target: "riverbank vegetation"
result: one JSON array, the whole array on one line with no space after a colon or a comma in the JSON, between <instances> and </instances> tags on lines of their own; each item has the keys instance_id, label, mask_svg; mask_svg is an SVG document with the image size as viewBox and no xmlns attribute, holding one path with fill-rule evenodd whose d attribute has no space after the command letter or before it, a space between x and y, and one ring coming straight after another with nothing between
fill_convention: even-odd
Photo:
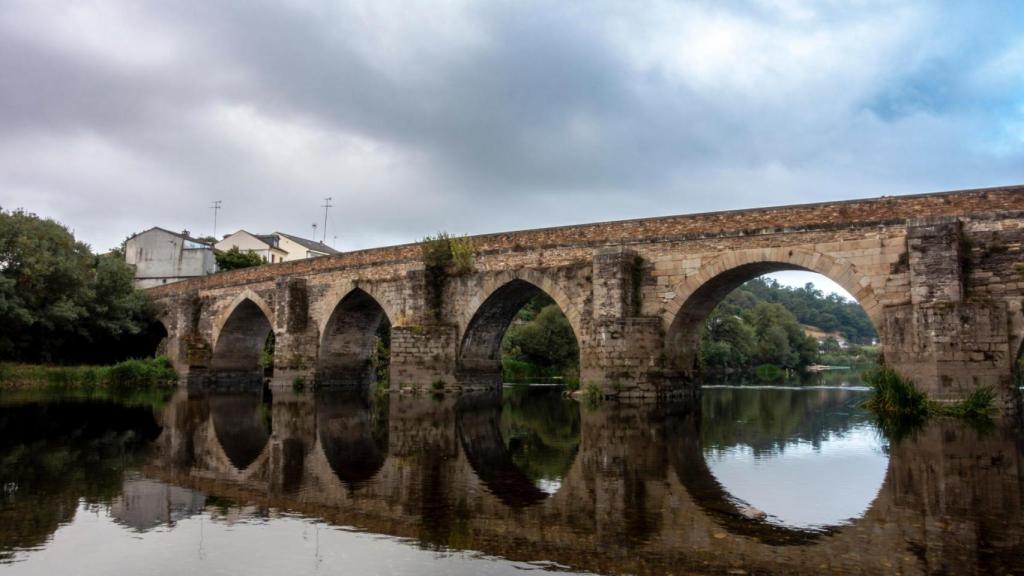
<instances>
[{"instance_id":1,"label":"riverbank vegetation","mask_svg":"<svg viewBox=\"0 0 1024 576\"><path fill-rule=\"evenodd\" d=\"M871 395L863 406L884 418L908 421L922 421L930 416L951 416L977 420L990 418L995 412L995 393L990 387L978 388L962 401L953 403L941 403L929 399L926 393L918 389L912 381L886 366L880 366L863 374L863 379L872 389Z\"/></svg>"},{"instance_id":2,"label":"riverbank vegetation","mask_svg":"<svg viewBox=\"0 0 1024 576\"><path fill-rule=\"evenodd\" d=\"M764 380L774 380L805 369L813 364L850 367L873 363L877 355L877 348L872 344L877 335L866 314L858 304L835 294L826 295L809 283L800 288L786 287L771 279L757 278L746 283L726 297L713 311L706 321L701 343L700 364L706 374L750 374ZM829 336L821 346L816 338L807 333L812 330L823 334L838 335L844 340L843 346L835 336Z\"/></svg>"},{"instance_id":3,"label":"riverbank vegetation","mask_svg":"<svg viewBox=\"0 0 1024 576\"><path fill-rule=\"evenodd\" d=\"M151 355L155 344L148 333L155 323L153 307L147 295L133 286L133 273L119 249L96 256L86 244L76 240L70 231L60 223L19 210L7 211L0 209L0 327L0 361L53 364L107 364L133 357Z\"/></svg>"},{"instance_id":4,"label":"riverbank vegetation","mask_svg":"<svg viewBox=\"0 0 1024 576\"><path fill-rule=\"evenodd\" d=\"M571 385L578 383L579 350L575 335L568 320L555 302L548 295L540 294L528 301L514 318L502 341L502 356L503 380L510 382L564 382Z\"/></svg>"},{"instance_id":5,"label":"riverbank vegetation","mask_svg":"<svg viewBox=\"0 0 1024 576\"><path fill-rule=\"evenodd\" d=\"M0 363L0 391L34 389L43 389L66 392L104 390L117 393L137 391L158 388L173 388L179 378L167 357L158 357L147 359L131 359L108 366L52 366L6 363Z\"/></svg>"},{"instance_id":6,"label":"riverbank vegetation","mask_svg":"<svg viewBox=\"0 0 1024 576\"><path fill-rule=\"evenodd\" d=\"M807 336L793 314L779 303L759 302L748 310L732 305L719 306L705 324L701 348L701 365L706 372L719 372L723 373L749 371L768 372L767 365L780 372L803 369L817 361L818 343L814 338Z\"/></svg>"}]
</instances>

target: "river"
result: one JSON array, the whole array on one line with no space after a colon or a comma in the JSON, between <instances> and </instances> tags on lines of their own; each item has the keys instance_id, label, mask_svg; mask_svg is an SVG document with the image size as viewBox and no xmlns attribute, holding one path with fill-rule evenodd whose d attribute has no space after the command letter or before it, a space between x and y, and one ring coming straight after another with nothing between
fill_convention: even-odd
<instances>
[{"instance_id":1,"label":"river","mask_svg":"<svg viewBox=\"0 0 1024 576\"><path fill-rule=\"evenodd\" d=\"M853 375L830 376L776 387L706 383L698 400L666 402L606 402L593 406L566 399L558 386L507 386L502 392L430 396L272 391L218 393L181 389L162 402L0 396L0 572L14 574L521 574L525 571L604 574L803 573L999 574L1024 572L1024 457L1018 428L936 419L917 429L884 430L859 406L868 392Z\"/></svg>"}]
</instances>

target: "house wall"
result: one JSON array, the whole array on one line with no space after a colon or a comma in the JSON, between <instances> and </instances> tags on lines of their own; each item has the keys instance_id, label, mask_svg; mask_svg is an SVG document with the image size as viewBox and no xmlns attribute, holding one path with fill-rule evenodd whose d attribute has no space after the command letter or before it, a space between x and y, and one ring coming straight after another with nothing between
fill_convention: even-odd
<instances>
[{"instance_id":1,"label":"house wall","mask_svg":"<svg viewBox=\"0 0 1024 576\"><path fill-rule=\"evenodd\" d=\"M321 256L321 254L316 252L312 252L306 247L283 236L278 236L279 240L279 245L287 254L284 261L302 260L307 258Z\"/></svg>"},{"instance_id":2,"label":"house wall","mask_svg":"<svg viewBox=\"0 0 1024 576\"><path fill-rule=\"evenodd\" d=\"M212 248L184 248L185 241L180 237L162 230L150 230L127 240L125 247L126 262L135 268L135 286L142 288L148 288L208 274L217 271Z\"/></svg>"}]
</instances>

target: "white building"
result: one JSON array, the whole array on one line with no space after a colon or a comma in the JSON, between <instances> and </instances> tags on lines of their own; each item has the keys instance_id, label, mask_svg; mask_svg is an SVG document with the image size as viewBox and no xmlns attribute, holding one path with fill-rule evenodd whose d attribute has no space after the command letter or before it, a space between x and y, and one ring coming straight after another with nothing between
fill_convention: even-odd
<instances>
[{"instance_id":1,"label":"white building","mask_svg":"<svg viewBox=\"0 0 1024 576\"><path fill-rule=\"evenodd\" d=\"M288 234L277 232L270 234L253 234L242 229L232 234L226 236L214 245L218 251L226 251L236 247L243 252L250 252L258 254L265 262L274 263L312 258L335 254L339 252L324 244Z\"/></svg>"},{"instance_id":2,"label":"white building","mask_svg":"<svg viewBox=\"0 0 1024 576\"><path fill-rule=\"evenodd\" d=\"M278 238L280 247L288 253L286 261L305 259L338 254L338 251L322 243L287 234L275 232L272 234Z\"/></svg>"},{"instance_id":3,"label":"white building","mask_svg":"<svg viewBox=\"0 0 1024 576\"><path fill-rule=\"evenodd\" d=\"M261 235L253 234L244 230L240 230L232 234L226 236L214 245L216 250L225 252L235 248L242 252L254 253L260 256L265 262L276 263L285 261L288 253L280 247L278 238L274 235Z\"/></svg>"},{"instance_id":4,"label":"white building","mask_svg":"<svg viewBox=\"0 0 1024 576\"><path fill-rule=\"evenodd\" d=\"M131 236L125 243L125 258L127 263L135 269L135 286L139 288L147 288L209 274L216 272L216 262L212 245L190 237L187 230L179 234L157 227Z\"/></svg>"},{"instance_id":5,"label":"white building","mask_svg":"<svg viewBox=\"0 0 1024 576\"><path fill-rule=\"evenodd\" d=\"M121 494L113 499L110 504L110 516L118 523L143 532L162 525L173 526L176 522L201 513L205 505L205 497L202 493L144 478L128 478L123 481Z\"/></svg>"}]
</instances>

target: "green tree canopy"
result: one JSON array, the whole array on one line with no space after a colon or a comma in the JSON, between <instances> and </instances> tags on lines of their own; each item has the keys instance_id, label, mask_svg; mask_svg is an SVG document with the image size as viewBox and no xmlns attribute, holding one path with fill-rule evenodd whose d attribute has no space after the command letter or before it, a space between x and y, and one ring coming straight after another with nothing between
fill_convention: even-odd
<instances>
[{"instance_id":1,"label":"green tree canopy","mask_svg":"<svg viewBox=\"0 0 1024 576\"><path fill-rule=\"evenodd\" d=\"M219 271L226 271L245 268L262 265L264 261L259 255L253 252L241 252L237 246L233 246L232 248L226 251L217 251L215 255L217 266Z\"/></svg>"},{"instance_id":2,"label":"green tree canopy","mask_svg":"<svg viewBox=\"0 0 1024 576\"><path fill-rule=\"evenodd\" d=\"M714 310L705 324L701 347L701 363L704 369L717 372L726 372L747 370L759 365L767 364L787 369L801 369L815 362L818 356L817 341L806 334L794 313L781 303L769 301L746 287L760 281L756 280L732 293ZM768 285L766 289L771 291L782 290L777 285Z\"/></svg>"},{"instance_id":3,"label":"green tree canopy","mask_svg":"<svg viewBox=\"0 0 1024 576\"><path fill-rule=\"evenodd\" d=\"M507 373L510 366L518 367L512 377L542 377L561 376L574 379L578 372L579 353L576 338L571 326L559 307L551 298L543 294L539 294L530 300L519 310L507 331L502 342L502 361Z\"/></svg>"},{"instance_id":4,"label":"green tree canopy","mask_svg":"<svg viewBox=\"0 0 1024 576\"><path fill-rule=\"evenodd\" d=\"M0 359L36 362L62 362L87 360L101 346L139 334L154 320L151 305L146 295L132 286L133 274L118 251L102 256L94 256L87 245L77 241L62 224L19 210L10 212L0 209L0 326Z\"/></svg>"}]
</instances>

